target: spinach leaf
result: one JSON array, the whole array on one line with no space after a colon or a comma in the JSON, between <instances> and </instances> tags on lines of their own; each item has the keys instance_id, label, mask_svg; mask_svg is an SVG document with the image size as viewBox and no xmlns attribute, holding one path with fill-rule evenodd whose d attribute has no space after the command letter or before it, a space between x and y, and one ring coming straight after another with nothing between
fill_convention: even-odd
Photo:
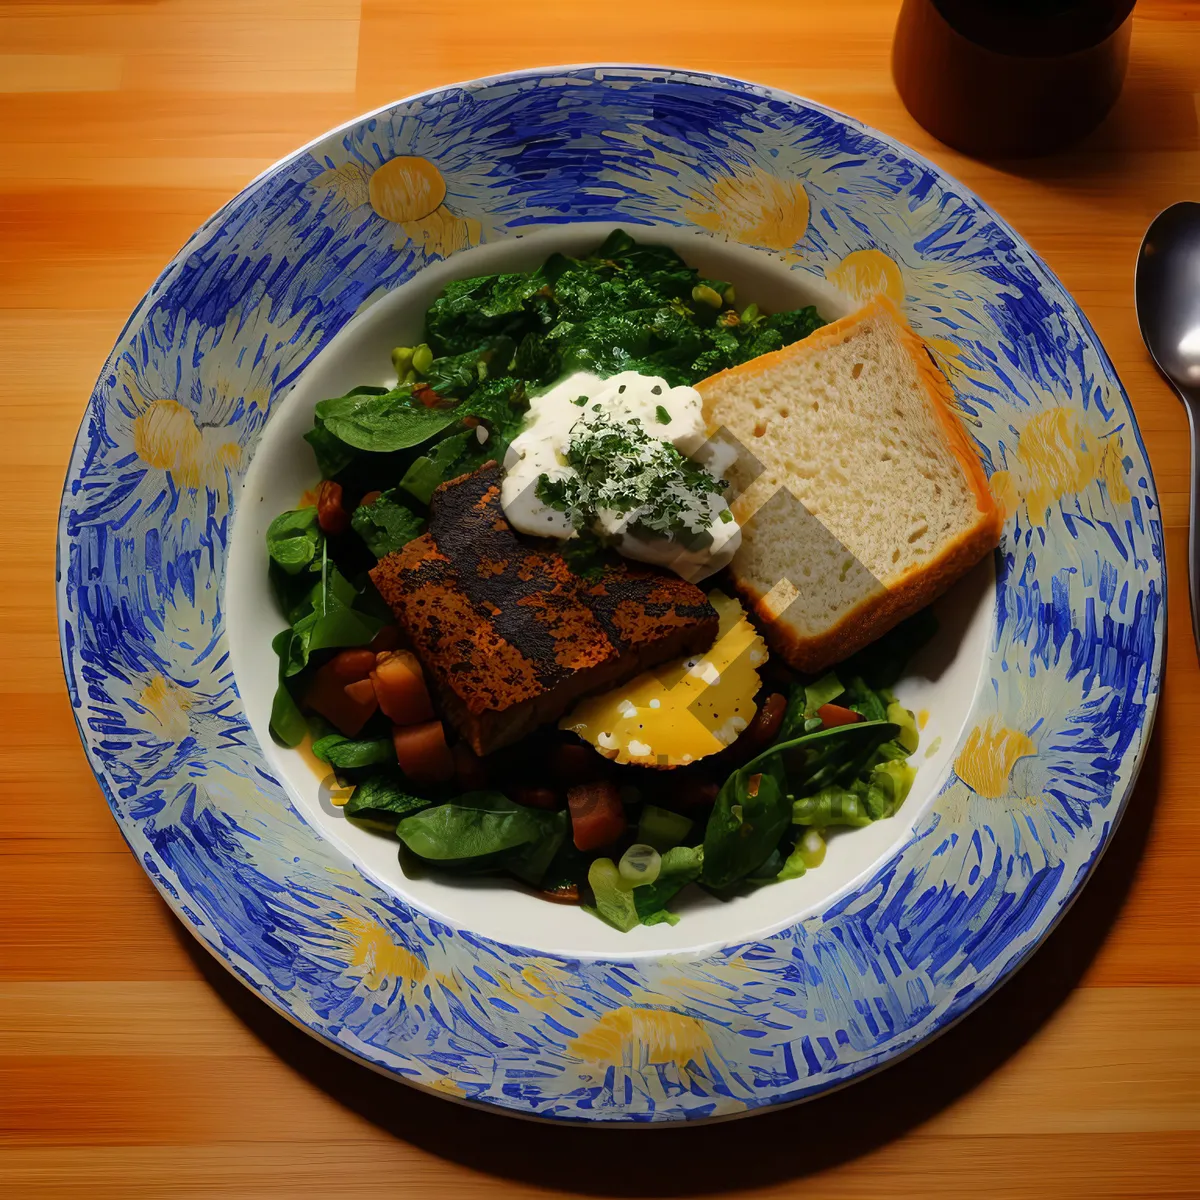
<instances>
[{"instance_id":1,"label":"spinach leaf","mask_svg":"<svg viewBox=\"0 0 1200 1200\"><path fill-rule=\"evenodd\" d=\"M528 405L524 378L507 375L484 381L460 406L459 411L464 416L474 416L486 423L491 431L491 436L486 444L489 456L503 462L503 451L506 444L519 430Z\"/></svg>"},{"instance_id":2,"label":"spinach leaf","mask_svg":"<svg viewBox=\"0 0 1200 1200\"><path fill-rule=\"evenodd\" d=\"M834 783L846 786L866 769L879 745L896 735L897 726L889 722L865 722L818 730L787 742L776 743L761 754L754 762L776 754L784 763L788 780L788 790L794 796L817 790Z\"/></svg>"},{"instance_id":3,"label":"spinach leaf","mask_svg":"<svg viewBox=\"0 0 1200 1200\"><path fill-rule=\"evenodd\" d=\"M273 736L284 746L295 747L302 742L308 731L306 722L286 683L286 667L289 661L289 652L292 635L291 629L284 629L272 641L272 648L280 660L278 684L273 700L269 727Z\"/></svg>"},{"instance_id":4,"label":"spinach leaf","mask_svg":"<svg viewBox=\"0 0 1200 1200\"><path fill-rule=\"evenodd\" d=\"M566 838L569 820L567 810L553 812L534 812L541 828L537 838L506 852L501 856L500 865L518 878L533 886L538 886L543 880Z\"/></svg>"},{"instance_id":5,"label":"spinach leaf","mask_svg":"<svg viewBox=\"0 0 1200 1200\"><path fill-rule=\"evenodd\" d=\"M314 613L311 618L306 618L294 627L296 633L301 633L301 627L311 620L311 625L303 629L308 654L320 650L367 645L386 622L350 607L332 607L323 614Z\"/></svg>"},{"instance_id":6,"label":"spinach leaf","mask_svg":"<svg viewBox=\"0 0 1200 1200\"><path fill-rule=\"evenodd\" d=\"M788 798L781 762L777 756L760 763L753 761L731 775L719 792L707 825L703 847L702 879L710 888L724 889L746 876L771 854L791 820L792 808Z\"/></svg>"},{"instance_id":7,"label":"spinach leaf","mask_svg":"<svg viewBox=\"0 0 1200 1200\"><path fill-rule=\"evenodd\" d=\"M828 784L812 794L796 798L793 804L793 823L820 828L835 825L863 826L892 815L907 796L915 771L905 762L894 759L875 765L868 775L859 775L846 785Z\"/></svg>"},{"instance_id":8,"label":"spinach leaf","mask_svg":"<svg viewBox=\"0 0 1200 1200\"><path fill-rule=\"evenodd\" d=\"M307 732L307 725L303 716L285 682L281 680L278 684L272 703L269 728L276 740L286 747L297 747L303 740Z\"/></svg>"},{"instance_id":9,"label":"spinach leaf","mask_svg":"<svg viewBox=\"0 0 1200 1200\"><path fill-rule=\"evenodd\" d=\"M323 536L317 522L317 509L311 506L282 513L271 522L266 535L267 550L271 560L288 575L295 575L311 563L319 552L323 543Z\"/></svg>"},{"instance_id":10,"label":"spinach leaf","mask_svg":"<svg viewBox=\"0 0 1200 1200\"><path fill-rule=\"evenodd\" d=\"M831 826L863 827L872 823L875 819L869 812L864 795L860 796L857 791L835 785L829 785L811 795L794 800L792 807L792 823L821 829Z\"/></svg>"},{"instance_id":11,"label":"spinach leaf","mask_svg":"<svg viewBox=\"0 0 1200 1200\"><path fill-rule=\"evenodd\" d=\"M460 418L453 408L431 408L412 402L410 389L405 385L383 394L359 392L321 402L316 409L317 418L326 432L354 450L378 453L387 453L414 447L428 441Z\"/></svg>"},{"instance_id":12,"label":"spinach leaf","mask_svg":"<svg viewBox=\"0 0 1200 1200\"><path fill-rule=\"evenodd\" d=\"M289 623L293 624L311 612L314 583L319 577L321 562L315 559L307 568L291 576L272 561L269 567L269 581L279 607Z\"/></svg>"},{"instance_id":13,"label":"spinach leaf","mask_svg":"<svg viewBox=\"0 0 1200 1200\"><path fill-rule=\"evenodd\" d=\"M543 334L531 331L524 336L516 350L513 361L513 371L515 375L536 385L546 384L551 382L561 374L561 361L555 349L547 343Z\"/></svg>"},{"instance_id":14,"label":"spinach leaf","mask_svg":"<svg viewBox=\"0 0 1200 1200\"><path fill-rule=\"evenodd\" d=\"M329 559L324 546L320 577L311 590L305 614L295 621L291 629L280 635L280 654L286 678L297 674L307 666L311 654L320 650L368 644L385 623L386 619L361 610L364 599Z\"/></svg>"},{"instance_id":15,"label":"spinach leaf","mask_svg":"<svg viewBox=\"0 0 1200 1200\"><path fill-rule=\"evenodd\" d=\"M339 733L331 733L313 742L312 752L320 760L339 769L351 769L394 762L396 756L391 738L369 739L350 739Z\"/></svg>"},{"instance_id":16,"label":"spinach leaf","mask_svg":"<svg viewBox=\"0 0 1200 1200\"><path fill-rule=\"evenodd\" d=\"M538 811L516 804L498 792L481 791L468 793L451 802L433 807L402 820L397 827L397 834L413 852L423 858L435 861L471 859L494 854L537 840L544 833L545 823L539 819Z\"/></svg>"},{"instance_id":17,"label":"spinach leaf","mask_svg":"<svg viewBox=\"0 0 1200 1200\"><path fill-rule=\"evenodd\" d=\"M323 426L316 425L303 436L313 450L319 470L323 478L332 478L340 474L354 460L355 452L328 432Z\"/></svg>"},{"instance_id":18,"label":"spinach leaf","mask_svg":"<svg viewBox=\"0 0 1200 1200\"><path fill-rule=\"evenodd\" d=\"M390 815L393 820L399 816L404 816L430 806L432 801L414 794L405 780L397 773L373 774L356 786L343 810L348 817L370 816L377 819Z\"/></svg>"},{"instance_id":19,"label":"spinach leaf","mask_svg":"<svg viewBox=\"0 0 1200 1200\"><path fill-rule=\"evenodd\" d=\"M325 428L321 413L324 406L331 402L327 401L317 405L314 417L314 428L304 435L312 448L323 478L332 478L342 472L356 457L356 451L336 437ZM350 390L346 397L363 395L372 396L387 395L388 388L368 385L363 385Z\"/></svg>"},{"instance_id":20,"label":"spinach leaf","mask_svg":"<svg viewBox=\"0 0 1200 1200\"><path fill-rule=\"evenodd\" d=\"M398 499L394 490L382 493L371 505L361 505L355 509L351 517L351 526L376 558L380 559L404 546L422 533L426 522Z\"/></svg>"},{"instance_id":21,"label":"spinach leaf","mask_svg":"<svg viewBox=\"0 0 1200 1200\"><path fill-rule=\"evenodd\" d=\"M531 324L538 325L536 297L546 286L547 282L541 271L530 273L511 273L451 281L426 313L426 340L437 356L469 352L482 338L501 333L515 336Z\"/></svg>"},{"instance_id":22,"label":"spinach leaf","mask_svg":"<svg viewBox=\"0 0 1200 1200\"><path fill-rule=\"evenodd\" d=\"M677 893L689 883L700 878L704 860L702 847L677 846L662 854L659 877L652 883L633 888L633 897L637 913L644 923L658 923L647 918L655 917L659 920L671 920L672 914L661 917L657 916Z\"/></svg>"},{"instance_id":23,"label":"spinach leaf","mask_svg":"<svg viewBox=\"0 0 1200 1200\"><path fill-rule=\"evenodd\" d=\"M787 825L796 819L792 797L835 784L843 788L863 770L877 747L897 732L894 723L864 722L817 731L771 745L730 776L718 794L705 832L703 882L717 891L725 889L763 865L776 847Z\"/></svg>"},{"instance_id":24,"label":"spinach leaf","mask_svg":"<svg viewBox=\"0 0 1200 1200\"><path fill-rule=\"evenodd\" d=\"M868 686L860 676L854 676L846 689L846 700L849 708L863 716L868 721L881 721L887 718L888 699Z\"/></svg>"},{"instance_id":25,"label":"spinach leaf","mask_svg":"<svg viewBox=\"0 0 1200 1200\"><path fill-rule=\"evenodd\" d=\"M426 374L426 381L441 397L462 398L468 395L482 382L506 374L516 348L512 338L502 337L485 338L480 344L463 353L434 359Z\"/></svg>"},{"instance_id":26,"label":"spinach leaf","mask_svg":"<svg viewBox=\"0 0 1200 1200\"><path fill-rule=\"evenodd\" d=\"M785 865L785 860L778 847L775 847L765 860L756 867L749 871L745 878L745 883L754 886L759 886L775 882Z\"/></svg>"},{"instance_id":27,"label":"spinach leaf","mask_svg":"<svg viewBox=\"0 0 1200 1200\"><path fill-rule=\"evenodd\" d=\"M595 906L583 905L583 909L623 932L629 932L641 922L632 893L612 859L605 857L598 857L592 861L588 870L587 881Z\"/></svg>"},{"instance_id":28,"label":"spinach leaf","mask_svg":"<svg viewBox=\"0 0 1200 1200\"><path fill-rule=\"evenodd\" d=\"M493 448L490 443L481 444L472 427L460 433L452 434L436 444L427 455L415 459L399 483L400 487L423 503L428 504L433 493L443 482L474 470L493 457Z\"/></svg>"}]
</instances>

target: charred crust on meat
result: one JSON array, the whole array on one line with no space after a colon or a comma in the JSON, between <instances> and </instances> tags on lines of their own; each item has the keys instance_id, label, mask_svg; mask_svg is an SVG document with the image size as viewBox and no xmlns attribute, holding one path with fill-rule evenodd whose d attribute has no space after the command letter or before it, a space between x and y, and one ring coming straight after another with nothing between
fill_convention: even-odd
<instances>
[{"instance_id":1,"label":"charred crust on meat","mask_svg":"<svg viewBox=\"0 0 1200 1200\"><path fill-rule=\"evenodd\" d=\"M505 520L500 501L501 468L494 463L441 485L432 496L428 532L377 563L371 577L410 638L441 696L447 714L479 754L515 740L533 727L564 713L580 695L615 685L668 658L698 652L712 643L718 618L702 590L664 570L616 559L597 578L585 580L573 574L561 553L520 540Z\"/></svg>"}]
</instances>

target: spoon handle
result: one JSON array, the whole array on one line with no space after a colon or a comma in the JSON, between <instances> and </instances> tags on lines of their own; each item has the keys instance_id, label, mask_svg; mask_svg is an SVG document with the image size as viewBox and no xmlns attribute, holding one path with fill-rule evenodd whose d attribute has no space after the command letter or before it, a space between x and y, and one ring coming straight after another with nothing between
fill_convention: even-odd
<instances>
[{"instance_id":1,"label":"spoon handle","mask_svg":"<svg viewBox=\"0 0 1200 1200\"><path fill-rule=\"evenodd\" d=\"M1200 393L1186 391L1180 387L1179 391L1188 415L1191 449L1190 474L1189 537L1188 577L1193 635L1198 655L1200 655L1200 516L1198 496L1200 492L1200 445L1198 441L1198 416L1200 412Z\"/></svg>"}]
</instances>

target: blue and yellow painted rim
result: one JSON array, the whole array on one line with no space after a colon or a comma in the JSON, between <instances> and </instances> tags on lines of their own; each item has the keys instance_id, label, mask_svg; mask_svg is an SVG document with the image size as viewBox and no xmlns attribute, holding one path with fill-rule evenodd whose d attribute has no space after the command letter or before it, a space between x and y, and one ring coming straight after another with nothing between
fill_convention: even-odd
<instances>
[{"instance_id":1,"label":"blue and yellow painted rim","mask_svg":"<svg viewBox=\"0 0 1200 1200\"><path fill-rule=\"evenodd\" d=\"M963 187L888 138L808 101L729 78L660 68L586 66L514 74L426 93L347 124L271 168L205 224L168 266L123 329L93 393L69 466L60 519L58 601L65 675L84 745L125 838L173 910L239 978L285 1015L348 1054L417 1085L522 1115L571 1121L659 1122L731 1116L812 1096L880 1066L948 1026L999 984L1049 932L1098 860L1129 794L1158 699L1165 627L1163 530L1149 465L1125 394L1089 323L1055 278L1006 224ZM226 653L222 580L240 483L266 421L306 365L365 304L439 258L532 228L581 221L689 227L763 250L864 296L881 289L898 301L940 360L1008 518L997 561L996 612L988 664L953 771L907 841L864 885L777 934L688 961L570 959L494 942L439 922L374 886L303 820L270 770L246 718Z\"/></svg>"}]
</instances>

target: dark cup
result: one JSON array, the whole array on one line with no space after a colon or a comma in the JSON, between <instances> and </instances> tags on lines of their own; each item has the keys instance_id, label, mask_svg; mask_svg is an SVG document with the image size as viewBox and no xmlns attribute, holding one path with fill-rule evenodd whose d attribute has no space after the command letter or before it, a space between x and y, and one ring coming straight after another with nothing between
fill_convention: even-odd
<instances>
[{"instance_id":1,"label":"dark cup","mask_svg":"<svg viewBox=\"0 0 1200 1200\"><path fill-rule=\"evenodd\" d=\"M991 158L1049 153L1082 137L1101 121L1118 98L1126 72L1134 0L904 0L894 38L892 66L897 89L912 115L939 140L968 153Z\"/></svg>"}]
</instances>

